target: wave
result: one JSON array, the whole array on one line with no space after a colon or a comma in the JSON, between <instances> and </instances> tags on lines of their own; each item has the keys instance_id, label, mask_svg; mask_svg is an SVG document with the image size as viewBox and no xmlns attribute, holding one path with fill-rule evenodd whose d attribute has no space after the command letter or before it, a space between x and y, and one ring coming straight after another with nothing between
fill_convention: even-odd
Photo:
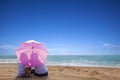
<instances>
[{"instance_id":1,"label":"wave","mask_svg":"<svg viewBox=\"0 0 120 80\"><path fill-rule=\"evenodd\" d=\"M18 62L17 59L0 59L0 63L17 63Z\"/></svg>"},{"instance_id":2,"label":"wave","mask_svg":"<svg viewBox=\"0 0 120 80\"><path fill-rule=\"evenodd\" d=\"M46 61L47 66L48 65L52 65L65 66L85 66L100 67L119 67L120 69L120 56L113 56L115 57L111 56L49 56ZM17 63L18 62L16 57L0 57L0 63Z\"/></svg>"}]
</instances>

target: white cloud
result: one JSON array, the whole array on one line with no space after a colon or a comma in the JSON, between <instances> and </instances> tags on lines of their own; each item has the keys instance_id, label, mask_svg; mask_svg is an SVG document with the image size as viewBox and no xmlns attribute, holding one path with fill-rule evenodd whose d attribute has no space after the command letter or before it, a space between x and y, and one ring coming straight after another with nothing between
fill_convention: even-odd
<instances>
[{"instance_id":1,"label":"white cloud","mask_svg":"<svg viewBox=\"0 0 120 80\"><path fill-rule=\"evenodd\" d=\"M73 50L62 49L58 49L52 48L53 49L48 49L48 51L50 54L61 55L73 55L78 54L78 52Z\"/></svg>"},{"instance_id":2,"label":"white cloud","mask_svg":"<svg viewBox=\"0 0 120 80\"><path fill-rule=\"evenodd\" d=\"M0 49L7 49L14 50L16 47L9 45L0 45Z\"/></svg>"},{"instance_id":3,"label":"white cloud","mask_svg":"<svg viewBox=\"0 0 120 80\"><path fill-rule=\"evenodd\" d=\"M11 45L0 45L0 54L8 54L15 53L16 47L15 47Z\"/></svg>"},{"instance_id":4,"label":"white cloud","mask_svg":"<svg viewBox=\"0 0 120 80\"><path fill-rule=\"evenodd\" d=\"M120 50L120 45L117 45L108 43L104 43L103 46L105 48L113 50Z\"/></svg>"},{"instance_id":5,"label":"white cloud","mask_svg":"<svg viewBox=\"0 0 120 80\"><path fill-rule=\"evenodd\" d=\"M120 54L120 45L116 44L104 43L103 42L101 47L101 45L95 47L85 48L80 48L75 50L67 49L62 48L64 49L60 48L62 49L57 48L56 50L56 48L52 48L48 49L49 54L55 55L53 54L58 55L108 55L106 54L110 55L114 54L112 55L116 54L114 55Z\"/></svg>"}]
</instances>

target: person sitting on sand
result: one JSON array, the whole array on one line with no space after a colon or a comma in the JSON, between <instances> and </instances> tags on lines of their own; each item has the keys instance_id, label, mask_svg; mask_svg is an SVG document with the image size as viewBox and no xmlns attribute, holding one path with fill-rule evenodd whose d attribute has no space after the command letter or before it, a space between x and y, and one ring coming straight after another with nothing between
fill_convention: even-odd
<instances>
[{"instance_id":1,"label":"person sitting on sand","mask_svg":"<svg viewBox=\"0 0 120 80\"><path fill-rule=\"evenodd\" d=\"M43 64L37 67L31 67L33 68L29 67L25 67L23 64L19 63L18 66L18 77L17 75L18 78L23 77L30 77L33 73L33 76L43 77L44 76L48 76L48 70L46 66L44 65L46 64Z\"/></svg>"}]
</instances>

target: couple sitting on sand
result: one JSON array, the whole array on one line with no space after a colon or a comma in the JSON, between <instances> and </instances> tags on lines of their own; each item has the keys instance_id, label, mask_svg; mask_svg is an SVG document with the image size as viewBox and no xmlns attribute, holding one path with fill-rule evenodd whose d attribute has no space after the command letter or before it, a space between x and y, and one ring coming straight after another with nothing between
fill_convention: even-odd
<instances>
[{"instance_id":1,"label":"couple sitting on sand","mask_svg":"<svg viewBox=\"0 0 120 80\"><path fill-rule=\"evenodd\" d=\"M24 77L37 76L39 77L48 76L48 71L46 66L45 65L46 58L48 54L48 53L43 44L34 40L29 40L31 41L23 42L20 46L16 51L16 53L18 60L18 76L16 77Z\"/></svg>"},{"instance_id":2,"label":"couple sitting on sand","mask_svg":"<svg viewBox=\"0 0 120 80\"><path fill-rule=\"evenodd\" d=\"M18 77L17 75L18 78L23 77L37 76L39 77L48 76L48 71L46 66L44 65L46 64L43 64L37 67L27 67L21 63L18 63Z\"/></svg>"}]
</instances>

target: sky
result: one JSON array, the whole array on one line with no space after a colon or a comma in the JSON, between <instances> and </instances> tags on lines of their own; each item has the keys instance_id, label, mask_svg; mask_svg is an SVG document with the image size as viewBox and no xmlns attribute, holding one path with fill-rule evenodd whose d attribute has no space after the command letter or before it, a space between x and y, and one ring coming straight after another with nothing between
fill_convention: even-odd
<instances>
[{"instance_id":1,"label":"sky","mask_svg":"<svg viewBox=\"0 0 120 80\"><path fill-rule=\"evenodd\" d=\"M44 44L46 47L49 53L49 55L120 55L120 0L0 0L0 55L4 55L15 54L15 51L20 44L25 41L30 40L35 40L40 42Z\"/></svg>"}]
</instances>

